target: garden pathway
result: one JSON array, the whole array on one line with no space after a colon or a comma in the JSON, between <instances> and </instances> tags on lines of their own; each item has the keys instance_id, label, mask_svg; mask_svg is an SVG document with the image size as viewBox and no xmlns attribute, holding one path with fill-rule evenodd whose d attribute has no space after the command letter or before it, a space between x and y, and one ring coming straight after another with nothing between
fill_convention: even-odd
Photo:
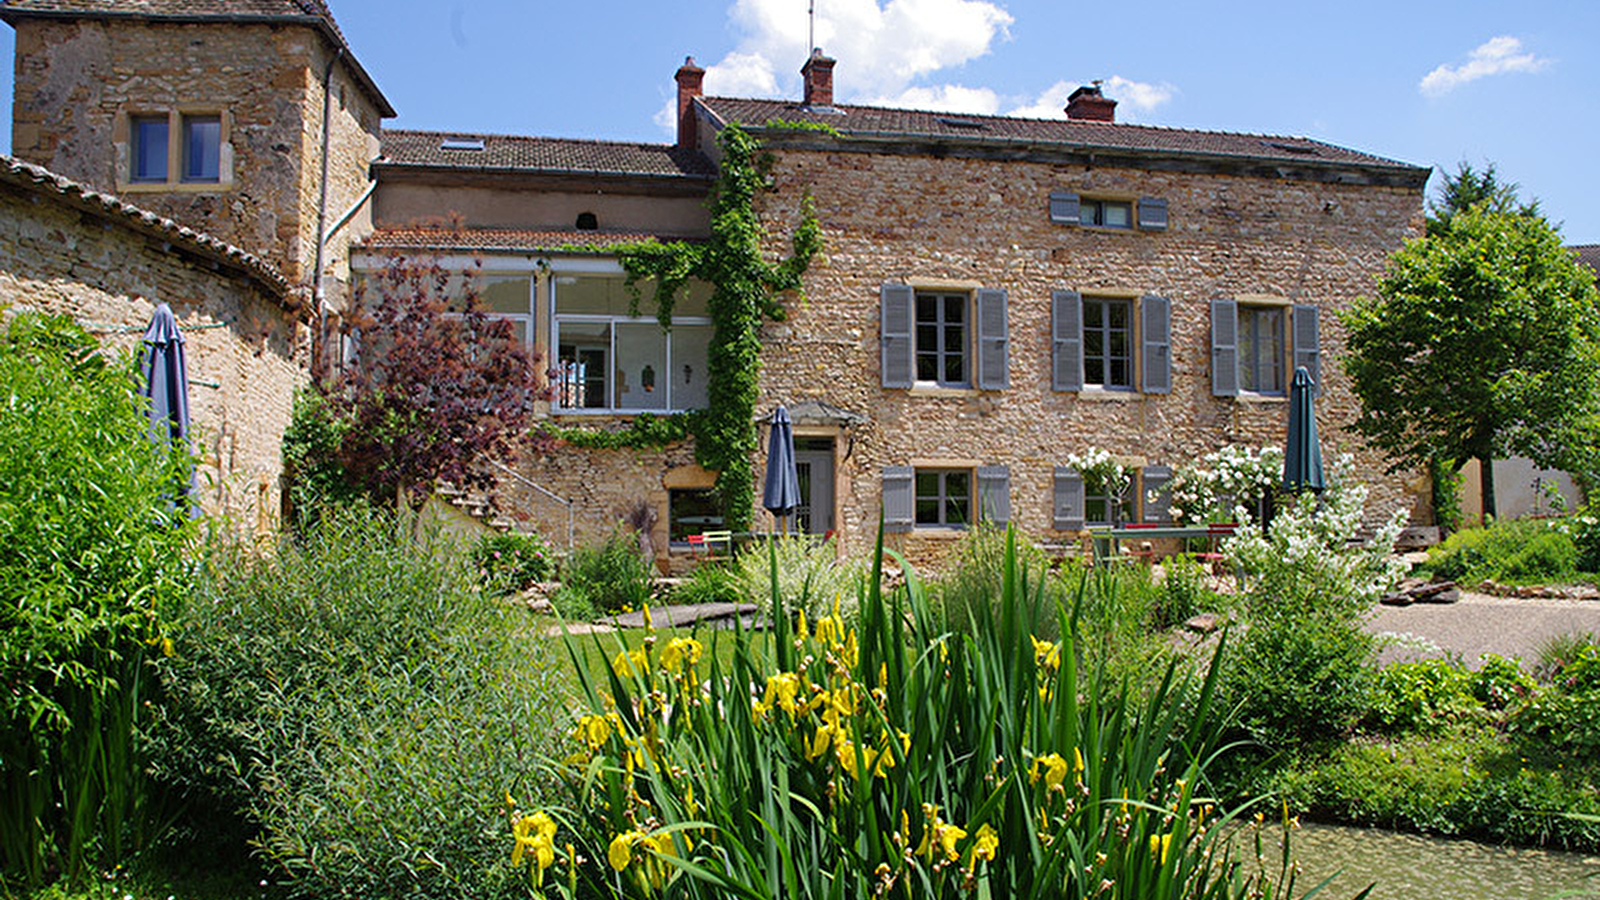
<instances>
[{"instance_id":1,"label":"garden pathway","mask_svg":"<svg viewBox=\"0 0 1600 900\"><path fill-rule=\"evenodd\" d=\"M1455 604L1418 604L1402 607L1381 606L1367 623L1368 630L1376 633L1411 634L1435 645L1438 650L1390 646L1380 656L1380 663L1457 654L1470 666L1475 667L1481 653L1520 657L1527 665L1536 661L1540 646L1550 638L1566 634L1588 632L1600 637L1600 601L1503 597L1464 591Z\"/></svg>"}]
</instances>

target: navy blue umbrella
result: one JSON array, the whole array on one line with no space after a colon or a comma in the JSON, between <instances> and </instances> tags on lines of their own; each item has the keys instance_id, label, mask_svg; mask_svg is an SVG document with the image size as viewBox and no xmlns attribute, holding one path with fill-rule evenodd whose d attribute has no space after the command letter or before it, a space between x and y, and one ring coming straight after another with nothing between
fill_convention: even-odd
<instances>
[{"instance_id":1,"label":"navy blue umbrella","mask_svg":"<svg viewBox=\"0 0 1600 900\"><path fill-rule=\"evenodd\" d=\"M177 321L167 303L159 303L143 339L142 369L143 377L142 394L147 400L151 439L187 454L191 423L188 404L188 389L184 339L179 331ZM193 476L191 472L190 482L180 490L185 495L193 493Z\"/></svg>"},{"instance_id":2,"label":"navy blue umbrella","mask_svg":"<svg viewBox=\"0 0 1600 900\"><path fill-rule=\"evenodd\" d=\"M1313 381L1306 367L1296 367L1291 387L1283 479L1283 490L1290 492L1309 490L1320 493L1326 486L1314 412Z\"/></svg>"},{"instance_id":3,"label":"navy blue umbrella","mask_svg":"<svg viewBox=\"0 0 1600 900\"><path fill-rule=\"evenodd\" d=\"M769 441L765 486L762 505L776 516L785 517L790 516L801 502L793 439L792 422L786 409L780 405L775 410L771 418L771 429Z\"/></svg>"}]
</instances>

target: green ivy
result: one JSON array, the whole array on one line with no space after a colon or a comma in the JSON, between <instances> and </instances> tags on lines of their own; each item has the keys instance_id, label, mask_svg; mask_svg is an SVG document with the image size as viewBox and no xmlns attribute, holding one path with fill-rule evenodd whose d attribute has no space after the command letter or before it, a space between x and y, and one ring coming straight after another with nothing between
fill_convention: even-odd
<instances>
[{"instance_id":1,"label":"green ivy","mask_svg":"<svg viewBox=\"0 0 1600 900\"><path fill-rule=\"evenodd\" d=\"M770 118L763 124L766 129L777 131L809 131L822 133L835 137L842 137L841 132L832 125L821 122L802 121L777 118Z\"/></svg>"},{"instance_id":2,"label":"green ivy","mask_svg":"<svg viewBox=\"0 0 1600 900\"><path fill-rule=\"evenodd\" d=\"M753 456L759 440L753 412L759 392L760 328L764 321L785 319L782 295L792 291L803 297L801 279L821 245L820 229L809 194L803 200L789 258L769 263L762 254L764 231L754 207L757 195L767 187L768 156L760 152L758 141L736 124L719 132L720 174L711 199L711 238L703 242L640 243L616 248L638 311L638 283L653 280L658 319L664 328L670 328L675 299L691 277L714 287L708 306L714 329L708 355L708 405L703 411L665 417L637 416L629 427L611 432L546 425L547 432L576 446L606 449L659 447L691 435L695 438L697 463L718 473L716 489L729 528L747 529L753 507Z\"/></svg>"}]
</instances>

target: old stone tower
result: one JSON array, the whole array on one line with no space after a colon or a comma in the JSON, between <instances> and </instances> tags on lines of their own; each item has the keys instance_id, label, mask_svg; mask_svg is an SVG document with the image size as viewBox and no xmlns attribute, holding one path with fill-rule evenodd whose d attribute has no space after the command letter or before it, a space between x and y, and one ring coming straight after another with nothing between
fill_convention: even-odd
<instances>
[{"instance_id":1,"label":"old stone tower","mask_svg":"<svg viewBox=\"0 0 1600 900\"><path fill-rule=\"evenodd\" d=\"M315 298L319 262L327 295L337 307L348 277L348 241L370 230L369 216L360 208L324 247L318 239L367 197L369 164L379 153L380 120L395 112L353 54L322 0L150 0L136 4L104 0L10 0L0 7L0 17L16 31L16 70L12 142L14 155L257 254L282 272L303 304Z\"/></svg>"}]
</instances>

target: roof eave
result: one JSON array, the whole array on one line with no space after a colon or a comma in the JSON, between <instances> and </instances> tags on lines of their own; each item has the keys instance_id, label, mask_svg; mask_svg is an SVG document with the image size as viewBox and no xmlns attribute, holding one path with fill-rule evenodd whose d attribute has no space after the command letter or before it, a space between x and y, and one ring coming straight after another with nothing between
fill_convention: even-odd
<instances>
[{"instance_id":1,"label":"roof eave","mask_svg":"<svg viewBox=\"0 0 1600 900\"><path fill-rule=\"evenodd\" d=\"M343 51L343 58L356 81L375 103L381 118L395 118L397 112L356 57L354 51L325 17L310 15L272 15L223 13L182 15L124 11L41 10L20 9L0 4L0 19L15 27L17 21L25 19L62 19L77 20L100 19L138 19L183 24L244 24L301 25L316 29L330 45Z\"/></svg>"}]
</instances>

